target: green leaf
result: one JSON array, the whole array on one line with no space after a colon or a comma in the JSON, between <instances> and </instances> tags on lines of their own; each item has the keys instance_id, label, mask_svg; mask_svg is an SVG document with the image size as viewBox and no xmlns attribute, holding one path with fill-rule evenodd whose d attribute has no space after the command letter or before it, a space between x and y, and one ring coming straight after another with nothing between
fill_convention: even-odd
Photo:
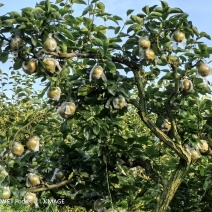
<instances>
[{"instance_id":1,"label":"green leaf","mask_svg":"<svg viewBox=\"0 0 212 212\"><path fill-rule=\"evenodd\" d=\"M151 17L162 17L163 14L158 12L153 12L148 16Z\"/></svg>"},{"instance_id":2,"label":"green leaf","mask_svg":"<svg viewBox=\"0 0 212 212\"><path fill-rule=\"evenodd\" d=\"M46 10L48 13L50 12L51 8L51 4L49 0L46 0L45 4Z\"/></svg>"},{"instance_id":3,"label":"green leaf","mask_svg":"<svg viewBox=\"0 0 212 212\"><path fill-rule=\"evenodd\" d=\"M21 16L26 17L29 19L34 19L34 16L31 11L23 11L22 13L24 14Z\"/></svg>"},{"instance_id":4,"label":"green leaf","mask_svg":"<svg viewBox=\"0 0 212 212\"><path fill-rule=\"evenodd\" d=\"M38 40L33 37L31 37L31 40L34 47L35 45L36 47L37 43Z\"/></svg>"},{"instance_id":5,"label":"green leaf","mask_svg":"<svg viewBox=\"0 0 212 212\"><path fill-rule=\"evenodd\" d=\"M20 17L21 15L19 12L13 11L9 13L10 16L16 18Z\"/></svg>"},{"instance_id":6,"label":"green leaf","mask_svg":"<svg viewBox=\"0 0 212 212\"><path fill-rule=\"evenodd\" d=\"M116 34L120 31L121 27L119 25L117 28L116 26L114 33Z\"/></svg>"},{"instance_id":7,"label":"green leaf","mask_svg":"<svg viewBox=\"0 0 212 212\"><path fill-rule=\"evenodd\" d=\"M207 50L208 53L211 54L212 54L212 47L208 47Z\"/></svg>"},{"instance_id":8,"label":"green leaf","mask_svg":"<svg viewBox=\"0 0 212 212\"><path fill-rule=\"evenodd\" d=\"M128 89L124 87L120 87L116 90L121 93L128 99L130 98L130 94Z\"/></svg>"},{"instance_id":9,"label":"green leaf","mask_svg":"<svg viewBox=\"0 0 212 212\"><path fill-rule=\"evenodd\" d=\"M167 2L163 1L161 1L161 4L163 8L167 8L169 6Z\"/></svg>"},{"instance_id":10,"label":"green leaf","mask_svg":"<svg viewBox=\"0 0 212 212\"><path fill-rule=\"evenodd\" d=\"M199 169L201 177L202 176L206 175L205 174L205 170L204 167L200 167Z\"/></svg>"},{"instance_id":11,"label":"green leaf","mask_svg":"<svg viewBox=\"0 0 212 212\"><path fill-rule=\"evenodd\" d=\"M163 8L160 7L156 7L154 11L156 12L163 13Z\"/></svg>"},{"instance_id":12,"label":"green leaf","mask_svg":"<svg viewBox=\"0 0 212 212\"><path fill-rule=\"evenodd\" d=\"M103 46L103 41L101 39L94 37L93 43L96 45Z\"/></svg>"},{"instance_id":13,"label":"green leaf","mask_svg":"<svg viewBox=\"0 0 212 212\"><path fill-rule=\"evenodd\" d=\"M86 86L82 86L78 88L78 92L77 95L80 96L86 96L91 92L93 92L91 91L95 89L93 88L92 88L88 85L84 85Z\"/></svg>"},{"instance_id":14,"label":"green leaf","mask_svg":"<svg viewBox=\"0 0 212 212\"><path fill-rule=\"evenodd\" d=\"M85 16L88 12L92 11L93 7L92 9L92 5L88 5L90 6L86 7L82 13L82 16Z\"/></svg>"},{"instance_id":15,"label":"green leaf","mask_svg":"<svg viewBox=\"0 0 212 212\"><path fill-rule=\"evenodd\" d=\"M14 70L17 70L21 68L22 66L22 61L20 60L16 60L13 66Z\"/></svg>"},{"instance_id":16,"label":"green leaf","mask_svg":"<svg viewBox=\"0 0 212 212\"><path fill-rule=\"evenodd\" d=\"M74 174L74 172L73 172L69 175L68 180L73 178Z\"/></svg>"},{"instance_id":17,"label":"green leaf","mask_svg":"<svg viewBox=\"0 0 212 212\"><path fill-rule=\"evenodd\" d=\"M83 4L87 5L87 3L83 0L74 0L74 3L79 4Z\"/></svg>"},{"instance_id":18,"label":"green leaf","mask_svg":"<svg viewBox=\"0 0 212 212\"><path fill-rule=\"evenodd\" d=\"M67 121L65 121L61 124L60 129L61 134L62 133L66 133L67 129Z\"/></svg>"},{"instance_id":19,"label":"green leaf","mask_svg":"<svg viewBox=\"0 0 212 212\"><path fill-rule=\"evenodd\" d=\"M98 2L100 0L92 0L91 3L92 4Z\"/></svg>"},{"instance_id":20,"label":"green leaf","mask_svg":"<svg viewBox=\"0 0 212 212\"><path fill-rule=\"evenodd\" d=\"M115 43L112 43L108 45L109 48L121 50L122 49L121 46Z\"/></svg>"},{"instance_id":21,"label":"green leaf","mask_svg":"<svg viewBox=\"0 0 212 212\"><path fill-rule=\"evenodd\" d=\"M203 185L203 189L206 191L211 182L211 180L207 178L206 177L204 184Z\"/></svg>"},{"instance_id":22,"label":"green leaf","mask_svg":"<svg viewBox=\"0 0 212 212\"><path fill-rule=\"evenodd\" d=\"M143 19L138 16L132 15L131 18L133 21L138 23L139 24L143 23Z\"/></svg>"},{"instance_id":23,"label":"green leaf","mask_svg":"<svg viewBox=\"0 0 212 212\"><path fill-rule=\"evenodd\" d=\"M97 124L93 126L93 130L94 134L97 134L95 135L99 134L100 130L100 128L98 124Z\"/></svg>"},{"instance_id":24,"label":"green leaf","mask_svg":"<svg viewBox=\"0 0 212 212\"><path fill-rule=\"evenodd\" d=\"M24 22L28 22L30 20L26 17L18 17L16 20L16 21L21 23Z\"/></svg>"},{"instance_id":25,"label":"green leaf","mask_svg":"<svg viewBox=\"0 0 212 212\"><path fill-rule=\"evenodd\" d=\"M149 8L149 13L153 12L154 10L157 6L158 5L154 5L150 7Z\"/></svg>"},{"instance_id":26,"label":"green leaf","mask_svg":"<svg viewBox=\"0 0 212 212\"><path fill-rule=\"evenodd\" d=\"M60 28L61 31L63 32L64 36L68 38L69 39L73 40L74 38L74 37L70 30L66 29L64 29Z\"/></svg>"},{"instance_id":27,"label":"green leaf","mask_svg":"<svg viewBox=\"0 0 212 212\"><path fill-rule=\"evenodd\" d=\"M63 2L63 0L56 0L56 4L61 3L59 2Z\"/></svg>"},{"instance_id":28,"label":"green leaf","mask_svg":"<svg viewBox=\"0 0 212 212\"><path fill-rule=\"evenodd\" d=\"M83 130L84 138L85 136L86 140L90 140L92 137L92 132L90 127L88 126L86 126Z\"/></svg>"},{"instance_id":29,"label":"green leaf","mask_svg":"<svg viewBox=\"0 0 212 212\"><path fill-rule=\"evenodd\" d=\"M192 29L195 35L198 36L199 36L199 33L197 28L193 26Z\"/></svg>"},{"instance_id":30,"label":"green leaf","mask_svg":"<svg viewBox=\"0 0 212 212\"><path fill-rule=\"evenodd\" d=\"M183 11L179 8L169 8L168 13L171 13L169 14L174 13L183 13Z\"/></svg>"},{"instance_id":31,"label":"green leaf","mask_svg":"<svg viewBox=\"0 0 212 212\"><path fill-rule=\"evenodd\" d=\"M112 17L116 20L124 20L119 16L115 15Z\"/></svg>"},{"instance_id":32,"label":"green leaf","mask_svg":"<svg viewBox=\"0 0 212 212\"><path fill-rule=\"evenodd\" d=\"M115 64L111 61L107 60L106 62L105 60L105 65L110 72L115 75L116 73L116 68Z\"/></svg>"},{"instance_id":33,"label":"green leaf","mask_svg":"<svg viewBox=\"0 0 212 212\"><path fill-rule=\"evenodd\" d=\"M149 139L147 136L144 136L136 138L136 141L139 143L146 144Z\"/></svg>"},{"instance_id":34,"label":"green leaf","mask_svg":"<svg viewBox=\"0 0 212 212\"><path fill-rule=\"evenodd\" d=\"M198 46L201 51L207 51L207 45L203 43L199 43Z\"/></svg>"},{"instance_id":35,"label":"green leaf","mask_svg":"<svg viewBox=\"0 0 212 212\"><path fill-rule=\"evenodd\" d=\"M4 6L4 4L0 3L0 7Z\"/></svg>"},{"instance_id":36,"label":"green leaf","mask_svg":"<svg viewBox=\"0 0 212 212\"><path fill-rule=\"evenodd\" d=\"M136 23L136 24L131 25L127 30L127 33L130 33L131 31L135 31L136 33L140 31L141 31L141 27L143 27L141 25Z\"/></svg>"},{"instance_id":37,"label":"green leaf","mask_svg":"<svg viewBox=\"0 0 212 212\"><path fill-rule=\"evenodd\" d=\"M145 14L149 15L150 11L149 13L149 6L146 6L142 8L142 10Z\"/></svg>"},{"instance_id":38,"label":"green leaf","mask_svg":"<svg viewBox=\"0 0 212 212\"><path fill-rule=\"evenodd\" d=\"M97 7L103 11L105 10L105 6L102 2L98 2L97 5Z\"/></svg>"},{"instance_id":39,"label":"green leaf","mask_svg":"<svg viewBox=\"0 0 212 212\"><path fill-rule=\"evenodd\" d=\"M90 27L93 22L93 20L91 18L83 17L83 21L84 21L86 27Z\"/></svg>"},{"instance_id":40,"label":"green leaf","mask_svg":"<svg viewBox=\"0 0 212 212\"><path fill-rule=\"evenodd\" d=\"M198 35L200 35L200 37L204 37L210 40L211 40L210 34L209 36L206 32L202 32Z\"/></svg>"},{"instance_id":41,"label":"green leaf","mask_svg":"<svg viewBox=\"0 0 212 212\"><path fill-rule=\"evenodd\" d=\"M126 13L128 17L134 10L130 9L129 10L128 9Z\"/></svg>"},{"instance_id":42,"label":"green leaf","mask_svg":"<svg viewBox=\"0 0 212 212\"><path fill-rule=\"evenodd\" d=\"M3 63L7 62L8 58L8 53L4 52L3 51L0 55L0 61Z\"/></svg>"}]
</instances>

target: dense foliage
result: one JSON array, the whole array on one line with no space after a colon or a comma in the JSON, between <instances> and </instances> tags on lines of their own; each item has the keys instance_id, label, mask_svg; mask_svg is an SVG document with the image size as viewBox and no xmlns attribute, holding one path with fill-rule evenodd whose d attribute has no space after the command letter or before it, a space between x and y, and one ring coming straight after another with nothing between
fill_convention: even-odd
<instances>
[{"instance_id":1,"label":"dense foliage","mask_svg":"<svg viewBox=\"0 0 212 212\"><path fill-rule=\"evenodd\" d=\"M124 23L120 16L108 14L103 3L97 0L73 0L67 1L57 0L54 4L47 0L36 4L35 8L23 8L21 13L13 11L1 16L0 27L0 59L3 64L12 60L10 71L1 71L1 97L0 142L1 160L0 164L1 190L9 187L13 199L26 199L27 192L32 192L30 201L37 207L35 193L38 199L38 204L42 209L42 199L65 199L65 204L72 206L81 206L98 211L113 209L131 211L166 211L169 207L170 211L211 211L211 189L210 180L211 176L212 108L210 84L207 77L212 73L208 63L212 49L202 42L202 38L211 39L207 33L201 32L188 20L188 15L178 8L170 8L166 2L162 0L160 6L145 6L139 14L130 9L126 13L128 18ZM32 86L37 83L42 83L42 90L38 91ZM76 6L82 8L82 15L75 12ZM33 174L39 177L35 180L29 179ZM62 174L57 178L58 171ZM28 142L33 137L33 143ZM20 145L18 149L13 146Z\"/></svg>"}]
</instances>

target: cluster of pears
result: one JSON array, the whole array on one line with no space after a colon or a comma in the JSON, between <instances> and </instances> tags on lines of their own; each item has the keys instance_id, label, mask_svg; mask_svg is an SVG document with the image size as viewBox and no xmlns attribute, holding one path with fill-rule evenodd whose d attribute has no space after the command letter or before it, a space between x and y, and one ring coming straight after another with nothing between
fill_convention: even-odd
<instances>
[{"instance_id":1,"label":"cluster of pears","mask_svg":"<svg viewBox=\"0 0 212 212\"><path fill-rule=\"evenodd\" d=\"M39 142L40 138L37 136L33 136L29 138L26 143L26 146L28 150L36 152L37 151L39 151ZM19 157L23 155L25 149L24 148L23 144L22 144L19 142L15 142L12 147L11 151L13 155Z\"/></svg>"},{"instance_id":2,"label":"cluster of pears","mask_svg":"<svg viewBox=\"0 0 212 212\"><path fill-rule=\"evenodd\" d=\"M33 152L39 151L39 144L40 138L37 136L33 136L27 139L25 146L27 147L28 151L35 151ZM25 149L23 144L19 142L14 142L13 146L12 144L11 152L13 156L17 157L21 157L24 153ZM32 174L32 173L28 176L27 181L27 185L34 186L38 185L40 184L40 180L39 178L36 174ZM6 186L0 189L0 198L3 199L9 199L11 195L11 192L9 187ZM0 173L4 178L9 175L5 169L1 167L0 168Z\"/></svg>"},{"instance_id":3,"label":"cluster of pears","mask_svg":"<svg viewBox=\"0 0 212 212\"><path fill-rule=\"evenodd\" d=\"M58 61L53 58L49 57L44 57L42 63L44 66L45 71L48 72L52 73L55 71L56 67L60 70L61 70L61 68ZM25 73L30 75L31 74L35 73L37 68L38 62L36 59L32 58L27 61L24 61L22 64L22 68ZM56 51L57 47L57 42L52 36L52 34L49 34L47 39L44 42L43 46L44 50L48 52L52 52ZM23 44L23 39L18 36L13 37L10 42L10 47L13 53L17 53L20 51Z\"/></svg>"},{"instance_id":4,"label":"cluster of pears","mask_svg":"<svg viewBox=\"0 0 212 212\"><path fill-rule=\"evenodd\" d=\"M72 101L66 102L66 101L62 103L58 109L58 112L61 117L67 119L71 117L71 116L75 114L76 108L76 104ZM102 79L105 83L107 80L107 79L104 73L104 69L100 66L99 65L95 65L91 71L90 74L89 79L91 81L93 79L97 80ZM49 98L53 100L57 101L60 99L61 95L61 90L59 86L53 86L48 89L47 94L48 98Z\"/></svg>"},{"instance_id":5,"label":"cluster of pears","mask_svg":"<svg viewBox=\"0 0 212 212\"><path fill-rule=\"evenodd\" d=\"M141 37L138 44L139 46L139 50L140 56L145 58L145 59L149 61L153 61L155 58L155 52L149 47L151 47L151 43L148 37L146 35L145 37Z\"/></svg>"},{"instance_id":6,"label":"cluster of pears","mask_svg":"<svg viewBox=\"0 0 212 212\"><path fill-rule=\"evenodd\" d=\"M207 152L208 150L209 152L209 146L207 141L202 139L202 140L199 141L195 146L191 147L188 145L186 145L186 149L189 153L190 154L193 161L194 161L201 157L201 154L203 154Z\"/></svg>"},{"instance_id":7,"label":"cluster of pears","mask_svg":"<svg viewBox=\"0 0 212 212\"><path fill-rule=\"evenodd\" d=\"M61 117L67 119L71 117L71 116L75 114L76 108L76 104L72 101L66 102L66 101L62 103L58 109L58 112ZM56 86L58 87L50 87L47 92L48 99L49 98L53 100L58 101L60 99L61 95L61 91L60 87Z\"/></svg>"}]
</instances>

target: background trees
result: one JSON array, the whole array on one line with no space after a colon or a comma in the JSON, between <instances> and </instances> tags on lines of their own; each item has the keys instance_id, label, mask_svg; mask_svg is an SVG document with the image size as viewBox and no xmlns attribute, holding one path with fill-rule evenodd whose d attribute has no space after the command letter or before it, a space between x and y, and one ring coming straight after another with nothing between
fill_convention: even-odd
<instances>
[{"instance_id":1,"label":"background trees","mask_svg":"<svg viewBox=\"0 0 212 212\"><path fill-rule=\"evenodd\" d=\"M145 6L140 14L134 14L132 10L126 11L128 18L122 27L119 22L121 17L107 13L103 3L96 0L87 3L81 0L67 2L57 1L54 5L48 1L42 1L33 8L24 8L21 13L11 12L1 18L1 61L6 62L13 54L13 65L11 75L14 80L13 84L14 98L8 99L5 95L4 87L8 73L2 73L2 101L1 105L3 113L1 137L2 161L2 169L9 173L2 180L2 186L10 186L13 198L23 198L27 191L36 194L40 200L45 197L65 198L68 205L80 205L97 210L105 208L121 208L131 211L166 211L169 205L174 212L181 205L182 211L203 208L207 211L211 207L208 198L210 192L209 173L211 149L211 113L210 86L207 78L210 74L209 59L212 49L202 42L202 38L211 38L207 33L199 31L188 19L188 15L178 8L170 8L166 2L161 1L161 5ZM40 151L27 151L27 140L33 136L40 136ZM25 146L24 156L17 157L9 153L15 141ZM35 187L26 185L28 173L38 174L41 183ZM32 88L35 79L40 79L45 88L36 94ZM79 4L83 9L82 16L76 16L73 10L73 4ZM59 179L54 178L58 170L65 174ZM19 69L28 74L24 80L18 71ZM46 92L49 100L43 98Z\"/></svg>"}]
</instances>

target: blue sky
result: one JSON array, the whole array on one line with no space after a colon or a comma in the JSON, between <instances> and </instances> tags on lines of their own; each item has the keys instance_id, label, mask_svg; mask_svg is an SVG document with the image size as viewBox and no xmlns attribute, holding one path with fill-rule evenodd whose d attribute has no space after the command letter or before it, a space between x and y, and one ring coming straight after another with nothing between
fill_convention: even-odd
<instances>
[{"instance_id":1,"label":"blue sky","mask_svg":"<svg viewBox=\"0 0 212 212\"><path fill-rule=\"evenodd\" d=\"M210 14L211 16L212 1L206 0L187 0L185 1L173 0L167 1L171 7L178 7L180 8L185 12L189 14L190 19L197 28L201 31L205 31L209 34L212 35L212 30L210 22L211 18ZM106 9L109 13L116 14L120 16L125 16L127 10L130 9L135 9L136 12L141 12L141 8L147 5L151 6L156 4L160 4L160 0L102 0L102 2L106 5ZM0 0L0 3L3 3L4 5L5 6L0 8L0 15L2 15L10 11L15 11L19 10L24 7L34 7L36 3L41 1L37 0ZM209 42L211 45L212 47L212 42ZM55 1L56 0L52 1L54 3Z\"/></svg>"},{"instance_id":2,"label":"blue sky","mask_svg":"<svg viewBox=\"0 0 212 212\"><path fill-rule=\"evenodd\" d=\"M206 0L187 0L185 1L173 0L167 1L171 7L179 7L185 12L189 14L189 18L193 23L193 25L197 27L200 31L204 31L208 33L208 34L212 36L212 28L210 23L211 19L211 15L212 1ZM125 17L126 11L129 9L134 9L137 13L141 12L141 8L147 5L151 6L156 4L160 5L160 0L101 0L106 6L106 11L110 13L119 15L120 16ZM0 8L0 15L6 14L7 12L20 10L21 8L28 7L34 7L37 2L41 2L38 0L0 0L0 3L4 3L4 6ZM212 41L205 40L208 46L212 46ZM55 3L55 0L51 2ZM78 7L80 8L81 4Z\"/></svg>"},{"instance_id":3,"label":"blue sky","mask_svg":"<svg viewBox=\"0 0 212 212\"><path fill-rule=\"evenodd\" d=\"M212 1L206 0L188 0L184 1L174 0L167 0L167 1L171 7L179 7L185 12L189 14L189 20L191 20L194 26L196 26L200 31L204 31L208 33L212 38L211 16ZM136 13L140 13L143 6L147 5L152 6L156 4L160 5L160 0L101 0L106 6L106 11L112 14L118 15L126 19L126 11L129 9L134 9ZM36 3L41 1L39 0L0 0L0 3L4 3L4 6L0 8L0 15L4 15L8 12L21 10L21 8L28 7L34 7ZM207 45L212 47L212 42L206 39L202 41L204 41ZM1 69L5 70L9 67L7 64L3 64L3 67L1 64ZM81 12L81 5L79 5L75 8L79 7L79 15ZM54 3L56 0L50 1Z\"/></svg>"}]
</instances>

